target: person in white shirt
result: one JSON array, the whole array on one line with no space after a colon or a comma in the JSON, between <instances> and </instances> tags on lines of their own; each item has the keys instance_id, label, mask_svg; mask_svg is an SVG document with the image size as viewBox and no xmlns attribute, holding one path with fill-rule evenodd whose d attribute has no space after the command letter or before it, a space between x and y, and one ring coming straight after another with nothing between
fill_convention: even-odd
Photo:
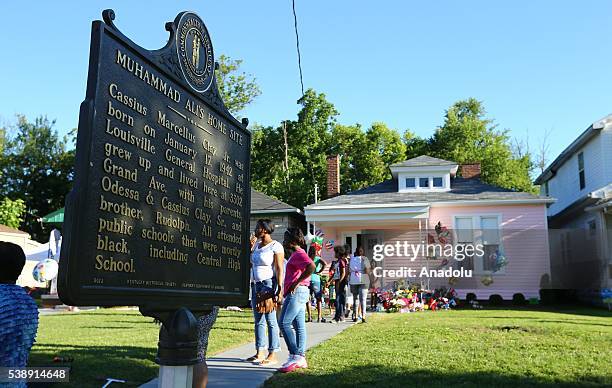
<instances>
[{"instance_id":1,"label":"person in white shirt","mask_svg":"<svg viewBox=\"0 0 612 388\"><path fill-rule=\"evenodd\" d=\"M258 292L273 290L275 294L277 304L281 302L284 277L284 249L281 243L272 239L271 235L274 231L274 225L270 219L259 219L256 225L254 234L251 238L251 304L253 309L255 329L255 336L256 354L246 360L268 366L277 362L275 353L280 350L279 326L277 320L276 312L272 311L268 313L259 313L256 308L256 296ZM264 351L266 347L266 324L268 329L267 342L268 355L264 359Z\"/></svg>"},{"instance_id":2,"label":"person in white shirt","mask_svg":"<svg viewBox=\"0 0 612 388\"><path fill-rule=\"evenodd\" d=\"M355 323L358 319L358 306L360 310L362 323L365 323L366 311L366 300L370 282L369 275L371 271L371 268L369 260L364 254L363 248L360 245L352 256L351 255L349 266L349 283L351 291L354 297L353 300L353 320Z\"/></svg>"}]
</instances>

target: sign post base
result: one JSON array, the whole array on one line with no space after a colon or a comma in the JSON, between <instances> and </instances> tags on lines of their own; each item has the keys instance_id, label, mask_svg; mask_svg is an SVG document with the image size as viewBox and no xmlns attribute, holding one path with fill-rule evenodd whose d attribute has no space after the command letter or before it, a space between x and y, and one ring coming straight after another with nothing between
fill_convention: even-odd
<instances>
[{"instance_id":1,"label":"sign post base","mask_svg":"<svg viewBox=\"0 0 612 388\"><path fill-rule=\"evenodd\" d=\"M183 366L168 366L160 365L158 384L158 388L171 388L175 387L186 388L191 388L193 383L193 365Z\"/></svg>"}]
</instances>

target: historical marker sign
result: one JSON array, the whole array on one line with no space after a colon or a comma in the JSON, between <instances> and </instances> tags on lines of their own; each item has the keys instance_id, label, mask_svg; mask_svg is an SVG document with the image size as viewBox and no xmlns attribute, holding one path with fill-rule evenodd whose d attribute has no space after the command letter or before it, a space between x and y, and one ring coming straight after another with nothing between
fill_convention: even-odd
<instances>
[{"instance_id":1,"label":"historical marker sign","mask_svg":"<svg viewBox=\"0 0 612 388\"><path fill-rule=\"evenodd\" d=\"M60 264L59 295L65 303L73 305L100 305L197 306L246 302L248 293L248 246L250 202L250 132L228 112L220 98L214 78L215 67L212 43L205 25L196 14L184 12L166 26L170 33L170 41L161 50L149 51L134 44L115 27L113 11L104 11L104 21L93 22L86 99L81 105L77 146L75 187L67 199L65 231Z\"/></svg>"}]
</instances>

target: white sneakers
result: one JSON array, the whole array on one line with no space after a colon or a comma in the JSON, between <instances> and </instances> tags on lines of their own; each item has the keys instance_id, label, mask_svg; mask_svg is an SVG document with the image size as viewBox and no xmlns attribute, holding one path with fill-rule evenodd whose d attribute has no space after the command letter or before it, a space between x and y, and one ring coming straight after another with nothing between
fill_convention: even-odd
<instances>
[{"instance_id":1,"label":"white sneakers","mask_svg":"<svg viewBox=\"0 0 612 388\"><path fill-rule=\"evenodd\" d=\"M285 373L291 372L297 369L302 368L308 368L307 362L305 357L300 355L290 355L286 363L283 364L279 370L280 372Z\"/></svg>"}]
</instances>

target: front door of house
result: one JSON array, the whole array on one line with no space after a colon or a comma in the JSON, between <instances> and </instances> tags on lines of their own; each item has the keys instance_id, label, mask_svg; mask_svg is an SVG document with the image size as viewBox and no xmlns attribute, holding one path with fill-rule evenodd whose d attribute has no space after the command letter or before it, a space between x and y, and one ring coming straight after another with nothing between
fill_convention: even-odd
<instances>
[{"instance_id":1,"label":"front door of house","mask_svg":"<svg viewBox=\"0 0 612 388\"><path fill-rule=\"evenodd\" d=\"M359 245L363 247L365 256L369 258L373 272L376 267L381 268L374 272L382 274L383 266L383 261L377 261L373 260L374 256L374 247L377 245L383 244L383 237L382 233L374 233L360 234L358 239L359 241ZM371 287L376 288L382 287L382 277L378 278L373 276L370 278L374 281L371 283Z\"/></svg>"}]
</instances>

